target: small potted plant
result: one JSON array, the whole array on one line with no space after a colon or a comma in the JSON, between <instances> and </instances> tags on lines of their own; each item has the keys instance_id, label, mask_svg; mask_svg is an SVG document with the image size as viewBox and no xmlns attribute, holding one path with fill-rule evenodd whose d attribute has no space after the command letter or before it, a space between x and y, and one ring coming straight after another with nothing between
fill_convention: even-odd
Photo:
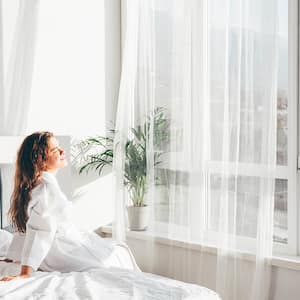
<instances>
[{"instance_id":1,"label":"small potted plant","mask_svg":"<svg viewBox=\"0 0 300 300\"><path fill-rule=\"evenodd\" d=\"M155 167L162 162L163 149L169 140L169 120L167 117L165 108L157 107L151 115L147 116L144 123L131 129L132 136L126 140L125 148L124 185L126 186L132 205L127 206L129 226L130 230L144 230L147 228L149 216L148 207L145 202L145 198L147 190L147 144L149 140L149 135L151 124L153 127L153 163ZM80 142L80 148L84 149L83 153L87 153L91 148L100 147L96 153L86 155L80 168L79 173L93 169L98 171L100 175L105 166L112 166L113 158L114 131L111 131L113 137L106 137L98 136L88 138Z\"/></svg>"}]
</instances>

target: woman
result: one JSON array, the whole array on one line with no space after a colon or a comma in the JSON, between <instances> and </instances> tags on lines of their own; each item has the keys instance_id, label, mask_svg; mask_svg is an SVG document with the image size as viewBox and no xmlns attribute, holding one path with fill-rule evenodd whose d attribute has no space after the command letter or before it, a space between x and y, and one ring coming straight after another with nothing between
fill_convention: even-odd
<instances>
[{"instance_id":1,"label":"woman","mask_svg":"<svg viewBox=\"0 0 300 300\"><path fill-rule=\"evenodd\" d=\"M27 278L35 270L68 272L75 271L85 271L93 268L113 266L139 270L129 249L126 245L119 245L114 241L102 238L92 232L79 232L71 222L71 202L67 200L59 187L55 177L56 172L67 165L64 151L51 132L36 132L25 138L18 152L16 166L14 189L11 200L11 205L9 211L9 216L13 227L16 231L8 251L7 260L13 260L21 263L21 270L20 275L4 277L1 281L7 281L19 278Z\"/></svg>"}]
</instances>

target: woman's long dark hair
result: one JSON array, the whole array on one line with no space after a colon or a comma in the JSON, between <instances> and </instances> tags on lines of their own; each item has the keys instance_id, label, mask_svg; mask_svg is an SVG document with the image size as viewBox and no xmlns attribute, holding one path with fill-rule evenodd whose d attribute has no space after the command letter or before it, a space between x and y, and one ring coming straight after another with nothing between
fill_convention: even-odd
<instances>
[{"instance_id":1,"label":"woman's long dark hair","mask_svg":"<svg viewBox=\"0 0 300 300\"><path fill-rule=\"evenodd\" d=\"M26 223L28 219L27 209L29 202L31 199L31 190L39 184L42 171L45 169L45 164L47 159L48 143L49 139L54 135L50 132L44 131L42 132L36 132L26 137L20 147L17 155L15 176L14 181L14 189L11 198L10 208L8 213L11 224L17 231L25 233L26 231Z\"/></svg>"}]
</instances>

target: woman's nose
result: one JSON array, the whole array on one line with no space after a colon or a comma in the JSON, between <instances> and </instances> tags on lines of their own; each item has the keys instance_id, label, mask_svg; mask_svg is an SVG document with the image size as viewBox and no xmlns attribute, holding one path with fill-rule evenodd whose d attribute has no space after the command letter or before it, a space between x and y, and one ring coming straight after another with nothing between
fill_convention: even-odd
<instances>
[{"instance_id":1,"label":"woman's nose","mask_svg":"<svg viewBox=\"0 0 300 300\"><path fill-rule=\"evenodd\" d=\"M64 154L64 150L61 148L59 148L59 150L60 154Z\"/></svg>"}]
</instances>

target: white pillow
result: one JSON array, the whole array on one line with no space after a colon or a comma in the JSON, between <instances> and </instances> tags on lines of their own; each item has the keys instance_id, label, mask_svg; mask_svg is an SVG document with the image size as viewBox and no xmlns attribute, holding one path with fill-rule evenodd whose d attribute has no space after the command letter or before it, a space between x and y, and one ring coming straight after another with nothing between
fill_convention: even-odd
<instances>
[{"instance_id":1,"label":"white pillow","mask_svg":"<svg viewBox=\"0 0 300 300\"><path fill-rule=\"evenodd\" d=\"M13 238L13 235L9 232L5 230L1 230L0 228L0 256L5 257L7 255L7 251Z\"/></svg>"}]
</instances>

